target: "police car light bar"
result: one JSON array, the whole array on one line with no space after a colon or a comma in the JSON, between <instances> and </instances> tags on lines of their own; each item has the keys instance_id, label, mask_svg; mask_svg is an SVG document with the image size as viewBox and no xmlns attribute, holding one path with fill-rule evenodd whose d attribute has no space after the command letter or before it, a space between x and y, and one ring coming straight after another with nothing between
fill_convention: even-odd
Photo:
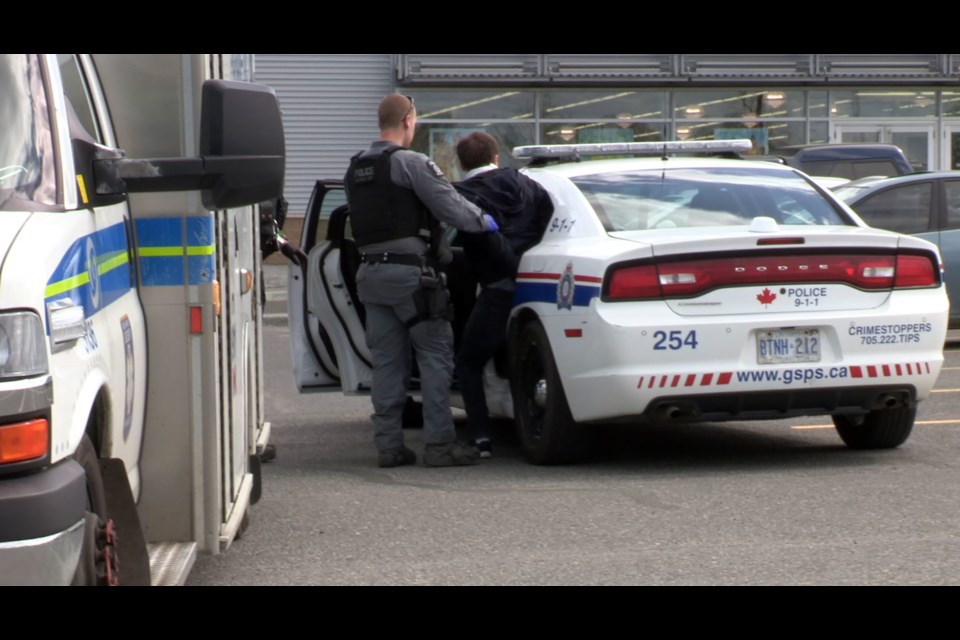
<instances>
[{"instance_id":1,"label":"police car light bar","mask_svg":"<svg viewBox=\"0 0 960 640\"><path fill-rule=\"evenodd\" d=\"M750 139L728 139L722 140L672 141L552 145L535 145L514 147L512 155L516 158L529 158L533 159L569 157L611 155L677 153L716 153L748 151L754 147Z\"/></svg>"}]
</instances>

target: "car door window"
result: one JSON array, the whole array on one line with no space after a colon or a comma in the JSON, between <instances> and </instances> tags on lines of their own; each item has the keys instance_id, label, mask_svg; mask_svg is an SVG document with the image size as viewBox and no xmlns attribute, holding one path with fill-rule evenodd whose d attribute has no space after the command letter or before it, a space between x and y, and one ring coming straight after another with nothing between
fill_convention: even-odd
<instances>
[{"instance_id":1,"label":"car door window","mask_svg":"<svg viewBox=\"0 0 960 640\"><path fill-rule=\"evenodd\" d=\"M944 182L944 191L946 218L944 230L953 230L960 229L960 180L948 180Z\"/></svg>"},{"instance_id":2,"label":"car door window","mask_svg":"<svg viewBox=\"0 0 960 640\"><path fill-rule=\"evenodd\" d=\"M72 113L68 113L68 117L72 118L71 127L80 127L80 132L71 130L71 134L75 136L80 133L99 143L103 142L97 120L92 98L87 87L85 78L81 70L79 62L74 54L58 54L58 61L60 65L60 71L63 82L65 96L68 102L68 109L72 109Z\"/></svg>"},{"instance_id":3,"label":"car door window","mask_svg":"<svg viewBox=\"0 0 960 640\"><path fill-rule=\"evenodd\" d=\"M890 188L867 198L853 207L867 224L874 227L891 230L907 234L914 234L930 231L932 192L932 183L925 182Z\"/></svg>"},{"instance_id":4,"label":"car door window","mask_svg":"<svg viewBox=\"0 0 960 640\"><path fill-rule=\"evenodd\" d=\"M49 116L49 107L39 60L36 55L12 54L0 54L0 113L3 117L4 126L3 135L0 139L0 210L27 210L54 206L58 203L56 160L56 149Z\"/></svg>"}]
</instances>

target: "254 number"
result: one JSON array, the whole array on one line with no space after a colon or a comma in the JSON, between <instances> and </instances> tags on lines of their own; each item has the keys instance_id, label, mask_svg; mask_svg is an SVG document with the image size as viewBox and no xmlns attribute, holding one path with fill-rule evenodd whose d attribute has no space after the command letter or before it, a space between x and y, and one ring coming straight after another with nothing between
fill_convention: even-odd
<instances>
[{"instance_id":1,"label":"254 number","mask_svg":"<svg viewBox=\"0 0 960 640\"><path fill-rule=\"evenodd\" d=\"M654 332L654 350L679 350L687 347L692 349L696 349L698 345L697 335L695 331L688 331L684 336L684 332L680 330L673 330L671 331L658 331Z\"/></svg>"}]
</instances>

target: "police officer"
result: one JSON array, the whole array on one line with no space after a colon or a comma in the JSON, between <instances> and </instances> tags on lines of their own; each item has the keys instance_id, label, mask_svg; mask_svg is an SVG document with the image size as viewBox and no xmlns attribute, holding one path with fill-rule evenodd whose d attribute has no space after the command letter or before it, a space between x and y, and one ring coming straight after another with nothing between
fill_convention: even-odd
<instances>
[{"instance_id":1,"label":"police officer","mask_svg":"<svg viewBox=\"0 0 960 640\"><path fill-rule=\"evenodd\" d=\"M344 178L353 234L362 257L356 278L358 295L366 310L366 338L373 364L372 396L375 444L380 468L414 464L418 456L404 444L401 420L411 373L411 346L419 366L423 409L424 465L445 466L476 464L480 452L457 441L449 399L453 370L453 333L448 314L448 296L439 267L450 260L449 249L443 251L443 223L468 232L498 231L494 219L460 196L433 161L425 155L408 149L414 138L417 114L413 98L391 93L381 100L378 111L380 138L366 150L354 156Z\"/></svg>"}]
</instances>

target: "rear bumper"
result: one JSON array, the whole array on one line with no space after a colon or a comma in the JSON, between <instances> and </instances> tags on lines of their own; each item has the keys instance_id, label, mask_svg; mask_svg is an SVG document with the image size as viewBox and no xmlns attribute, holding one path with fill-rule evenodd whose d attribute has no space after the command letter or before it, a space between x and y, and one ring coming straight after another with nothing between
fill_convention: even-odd
<instances>
[{"instance_id":1,"label":"rear bumper","mask_svg":"<svg viewBox=\"0 0 960 640\"><path fill-rule=\"evenodd\" d=\"M561 374L572 415L576 421L605 421L674 414L689 419L770 419L780 417L862 412L874 408L916 404L926 398L935 384L943 363L943 347L948 309L937 304L929 313L907 313L902 304L892 313L888 306L852 317L850 312L783 314L758 321L754 315L683 318L664 312L662 305L594 305L581 317L555 315L543 319ZM781 328L818 328L821 342L821 358L818 362L785 364L758 364L757 332ZM876 333L877 328L906 328L886 334ZM923 299L913 298L918 308Z\"/></svg>"},{"instance_id":2,"label":"rear bumper","mask_svg":"<svg viewBox=\"0 0 960 640\"><path fill-rule=\"evenodd\" d=\"M69 459L40 472L25 476L0 478L0 585L65 585L71 583L77 564L82 544L86 506L86 482L82 466Z\"/></svg>"}]
</instances>

